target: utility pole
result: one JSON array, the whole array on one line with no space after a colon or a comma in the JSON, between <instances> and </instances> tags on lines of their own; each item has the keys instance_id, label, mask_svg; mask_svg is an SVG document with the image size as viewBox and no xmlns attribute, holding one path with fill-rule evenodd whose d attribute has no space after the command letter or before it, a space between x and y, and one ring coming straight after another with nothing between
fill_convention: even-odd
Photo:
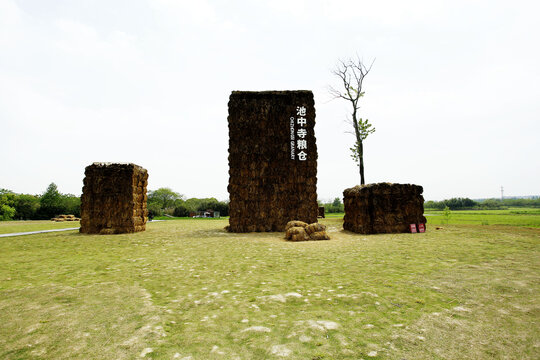
<instances>
[{"instance_id":1,"label":"utility pole","mask_svg":"<svg viewBox=\"0 0 540 360\"><path fill-rule=\"evenodd\" d=\"M504 189L502 185L501 187L501 203L503 201L504 195Z\"/></svg>"}]
</instances>

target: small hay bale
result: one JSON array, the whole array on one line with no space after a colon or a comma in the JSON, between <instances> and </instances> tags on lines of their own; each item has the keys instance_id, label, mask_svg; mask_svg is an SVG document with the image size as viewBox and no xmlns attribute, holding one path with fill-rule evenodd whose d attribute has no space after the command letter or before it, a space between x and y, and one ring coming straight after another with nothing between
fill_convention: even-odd
<instances>
[{"instance_id":1,"label":"small hay bale","mask_svg":"<svg viewBox=\"0 0 540 360\"><path fill-rule=\"evenodd\" d=\"M318 223L314 223L307 225L306 230L306 231L308 235L310 235L316 232L322 232L326 230L326 226Z\"/></svg>"},{"instance_id":2,"label":"small hay bale","mask_svg":"<svg viewBox=\"0 0 540 360\"><path fill-rule=\"evenodd\" d=\"M295 220L287 223L286 228L286 239L293 241L322 240L329 240L330 238L326 232L326 226L318 223L307 224L307 223L300 221Z\"/></svg>"},{"instance_id":3,"label":"small hay bale","mask_svg":"<svg viewBox=\"0 0 540 360\"><path fill-rule=\"evenodd\" d=\"M330 238L326 231L319 231L317 232L311 233L309 236L311 240L329 240Z\"/></svg>"},{"instance_id":4,"label":"small hay bale","mask_svg":"<svg viewBox=\"0 0 540 360\"><path fill-rule=\"evenodd\" d=\"M286 225L285 229L286 231L292 227L300 227L305 228L309 225L305 222L296 220L292 220L294 221L289 221Z\"/></svg>"},{"instance_id":5,"label":"small hay bale","mask_svg":"<svg viewBox=\"0 0 540 360\"><path fill-rule=\"evenodd\" d=\"M286 234L286 238L287 240L296 241L304 241L309 240L309 237L305 231L306 230L302 227L292 227L287 230Z\"/></svg>"}]
</instances>

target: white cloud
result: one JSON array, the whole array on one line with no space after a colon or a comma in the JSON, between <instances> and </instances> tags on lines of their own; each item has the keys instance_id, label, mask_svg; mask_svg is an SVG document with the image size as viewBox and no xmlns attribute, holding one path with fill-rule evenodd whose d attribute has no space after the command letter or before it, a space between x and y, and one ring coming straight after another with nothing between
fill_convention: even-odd
<instances>
[{"instance_id":1,"label":"white cloud","mask_svg":"<svg viewBox=\"0 0 540 360\"><path fill-rule=\"evenodd\" d=\"M264 2L267 7L279 14L303 21L328 19L334 22L350 23L351 27L359 30L366 27L365 24L376 24L384 26L398 27L407 24L415 24L427 22L432 23L442 15L442 11L448 7L446 1L425 1L419 0L413 1L385 0L379 1L345 0L273 0Z\"/></svg>"},{"instance_id":2,"label":"white cloud","mask_svg":"<svg viewBox=\"0 0 540 360\"><path fill-rule=\"evenodd\" d=\"M7 0L0 0L0 47L5 48L15 45L20 41L23 35L23 26L22 28L23 14L13 1Z\"/></svg>"},{"instance_id":3,"label":"white cloud","mask_svg":"<svg viewBox=\"0 0 540 360\"><path fill-rule=\"evenodd\" d=\"M217 16L213 6L208 1L204 0L190 1L192 0L149 0L149 5L154 9L159 12L159 16L162 17L172 24L183 26L187 23L191 25L195 24L201 26L216 21Z\"/></svg>"}]
</instances>

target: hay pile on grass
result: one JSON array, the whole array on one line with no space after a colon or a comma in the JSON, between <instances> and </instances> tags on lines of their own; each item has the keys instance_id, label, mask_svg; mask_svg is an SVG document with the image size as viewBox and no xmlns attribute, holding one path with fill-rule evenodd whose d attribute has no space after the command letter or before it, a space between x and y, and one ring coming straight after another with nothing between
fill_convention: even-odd
<instances>
[{"instance_id":1,"label":"hay pile on grass","mask_svg":"<svg viewBox=\"0 0 540 360\"><path fill-rule=\"evenodd\" d=\"M366 234L387 233L401 233L410 231L410 224L426 223L426 219L423 215L424 208L423 190L422 186L407 184L378 183L352 187L344 191L344 203L345 213L343 226L345 230Z\"/></svg>"},{"instance_id":2,"label":"hay pile on grass","mask_svg":"<svg viewBox=\"0 0 540 360\"><path fill-rule=\"evenodd\" d=\"M326 226L318 223L307 224L307 223L300 221L289 221L285 227L286 233L285 239L292 241L322 240L329 240L330 238L326 232Z\"/></svg>"},{"instance_id":3,"label":"hay pile on grass","mask_svg":"<svg viewBox=\"0 0 540 360\"><path fill-rule=\"evenodd\" d=\"M73 215L66 215L62 214L64 215L59 215L56 217L51 219L51 221L59 222L68 221L80 221L80 218L78 218Z\"/></svg>"},{"instance_id":4,"label":"hay pile on grass","mask_svg":"<svg viewBox=\"0 0 540 360\"><path fill-rule=\"evenodd\" d=\"M228 120L229 128L229 179L230 209L229 232L245 232L284 231L285 226L290 219L298 219L310 223L317 221L318 208L316 191L317 157L316 141L314 132L315 114L313 95L311 91L276 91L254 92L235 91L230 95ZM305 129L307 133L302 135L307 144L307 158L301 161L297 154L297 132L300 128ZM298 107L306 107L306 113L303 117L307 122L301 127L298 123Z\"/></svg>"},{"instance_id":5,"label":"hay pile on grass","mask_svg":"<svg viewBox=\"0 0 540 360\"><path fill-rule=\"evenodd\" d=\"M80 232L92 234L109 234L139 232L145 230L147 218L147 184L148 174L146 169L134 164L123 164L95 163L86 167L83 191L81 199L81 223Z\"/></svg>"}]
</instances>

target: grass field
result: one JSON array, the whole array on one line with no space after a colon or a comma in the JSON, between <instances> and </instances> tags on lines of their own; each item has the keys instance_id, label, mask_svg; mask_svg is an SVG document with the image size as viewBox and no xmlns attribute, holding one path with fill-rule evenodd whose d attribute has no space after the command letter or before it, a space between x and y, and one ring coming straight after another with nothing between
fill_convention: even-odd
<instances>
[{"instance_id":1,"label":"grass field","mask_svg":"<svg viewBox=\"0 0 540 360\"><path fill-rule=\"evenodd\" d=\"M540 228L540 209L530 208L511 208L506 210L485 210L473 211L469 210L459 211L452 211L448 223L456 225L461 224L492 225L506 225L532 227ZM63 222L39 221L4 221L0 223L0 234L31 231L70 228L80 226L79 222ZM447 220L444 216L442 211L427 209L425 213L429 224L436 225L442 225L446 224ZM228 218L216 219L202 219L180 218L173 218L173 220L198 221L222 221ZM325 216L329 219L343 219L344 213L332 213ZM156 220L172 220L168 217L157 217Z\"/></svg>"},{"instance_id":2,"label":"grass field","mask_svg":"<svg viewBox=\"0 0 540 360\"><path fill-rule=\"evenodd\" d=\"M462 224L475 225L505 225L531 227L540 228L540 208L511 208L503 210L461 210L451 211L449 219L444 216L444 211L430 209L426 209L425 213L428 223L435 225L455 224L456 225ZM327 219L342 219L345 213L325 213ZM155 219L169 220L172 218L166 217L159 217ZM213 219L204 219L207 220L215 220Z\"/></svg>"},{"instance_id":3,"label":"grass field","mask_svg":"<svg viewBox=\"0 0 540 360\"><path fill-rule=\"evenodd\" d=\"M146 232L136 234L92 236L71 231L0 239L0 359L124 359L143 358L166 359L540 359L540 229L500 226L445 225L441 231L429 226L427 233L364 236L341 231L342 219L323 219L329 227L331 241L294 243L285 242L280 233L231 234L224 231L227 220L188 219L149 223Z\"/></svg>"},{"instance_id":4,"label":"grass field","mask_svg":"<svg viewBox=\"0 0 540 360\"><path fill-rule=\"evenodd\" d=\"M448 220L448 224L464 224L487 225L506 225L532 227L540 228L540 209L536 208L511 208L504 210L472 210L452 211ZM442 211L432 210L425 210L428 223L435 224L446 224L447 220Z\"/></svg>"},{"instance_id":5,"label":"grass field","mask_svg":"<svg viewBox=\"0 0 540 360\"><path fill-rule=\"evenodd\" d=\"M0 221L0 234L4 234L20 232L28 232L42 230L48 230L70 228L80 227L80 222L78 221L59 222L47 221L42 221L28 220L26 221Z\"/></svg>"}]
</instances>

